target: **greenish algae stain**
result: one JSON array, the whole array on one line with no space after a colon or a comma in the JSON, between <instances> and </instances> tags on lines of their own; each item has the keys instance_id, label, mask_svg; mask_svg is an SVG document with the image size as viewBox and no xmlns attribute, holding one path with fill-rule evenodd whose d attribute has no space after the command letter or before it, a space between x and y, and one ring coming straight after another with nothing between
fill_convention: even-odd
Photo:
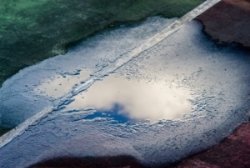
<instances>
[{"instance_id":1,"label":"greenish algae stain","mask_svg":"<svg viewBox=\"0 0 250 168\"><path fill-rule=\"evenodd\" d=\"M2 135L10 130L11 129L4 128L0 128L0 135Z\"/></svg>"}]
</instances>

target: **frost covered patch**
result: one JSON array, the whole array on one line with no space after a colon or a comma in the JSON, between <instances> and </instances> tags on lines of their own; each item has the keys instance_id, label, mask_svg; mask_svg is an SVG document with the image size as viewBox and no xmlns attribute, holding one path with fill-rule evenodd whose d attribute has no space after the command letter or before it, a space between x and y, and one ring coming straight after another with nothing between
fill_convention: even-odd
<instances>
[{"instance_id":1,"label":"frost covered patch","mask_svg":"<svg viewBox=\"0 0 250 168\"><path fill-rule=\"evenodd\" d=\"M118 57L135 47L146 38L145 31L154 32L164 27L168 20L160 18L155 18L137 27L131 28L123 28L105 33L86 42L73 49L69 54L50 59L42 63L25 70L15 77L8 81L0 91L6 95L15 90L20 95L33 96L47 100L52 103L58 103L59 107L36 123L31 126L22 134L0 149L0 166L5 167L24 167L42 160L59 156L75 156L79 157L94 156L131 155L146 164L153 165L163 163L169 163L213 145L229 134L237 126L249 117L247 113L249 106L250 59L247 53L231 48L220 48L207 39L201 32L201 27L195 20L185 25L181 29L153 47L141 53L125 64L121 64L113 69L112 68ZM50 91L50 86L61 88L64 81L73 77L73 83L64 83L73 87L65 87L66 96L62 97ZM21 101L13 96L8 98L0 97L6 101ZM141 33L141 38L132 38L137 34ZM34 76L39 82L30 80ZM64 73L65 78L56 76ZM107 39L111 40L109 44L104 43ZM121 37L131 37L132 41ZM4 106L14 110L15 107ZM148 122L151 118L155 122ZM53 65L59 66L53 69ZM25 90L25 84L29 89ZM50 69L44 67L49 65ZM126 34L121 32L126 30Z\"/></svg>"}]
</instances>

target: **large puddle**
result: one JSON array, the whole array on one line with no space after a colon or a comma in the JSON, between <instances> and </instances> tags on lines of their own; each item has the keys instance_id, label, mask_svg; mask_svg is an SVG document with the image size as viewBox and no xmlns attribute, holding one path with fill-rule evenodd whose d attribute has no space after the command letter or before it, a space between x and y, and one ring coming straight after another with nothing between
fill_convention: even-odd
<instances>
[{"instance_id":1,"label":"large puddle","mask_svg":"<svg viewBox=\"0 0 250 168\"><path fill-rule=\"evenodd\" d=\"M248 111L250 107L249 98L250 93L249 82L250 59L248 54L235 48L225 47L218 47L203 34L201 25L194 21L185 25L179 30L155 46L143 52L126 63L112 71L105 71L105 67L112 67L115 61L125 53L131 50L172 21L155 17L136 27L128 28L123 28L102 34L89 40L72 49L68 54L54 58L25 70L5 83L1 91L1 106L2 122L9 124L17 123L13 114L5 115L6 111L15 111L23 108L32 114L36 108L43 108L57 104L59 108L54 108L50 114L31 126L20 136L7 145L0 149L0 155L5 157L0 157L0 165L9 165L5 167L14 167L27 166L42 160L59 156L99 156L130 155L147 164L169 163L206 148L217 143L226 136L235 128L249 117ZM19 108L10 104L20 104ZM37 103L31 100L35 98Z\"/></svg>"},{"instance_id":2,"label":"large puddle","mask_svg":"<svg viewBox=\"0 0 250 168\"><path fill-rule=\"evenodd\" d=\"M111 65L115 60L120 58L122 55L135 48L144 41L163 29L176 19L165 19L157 17L151 17L142 24L131 27L121 26L121 28L111 31L107 31L100 34L83 42L79 45L71 49L66 55L62 55L48 59L34 66L26 68L15 75L5 82L0 90L0 126L10 128L16 126L24 121L28 118L48 107L53 107L55 101L60 99L72 91L76 87L88 80L89 76L98 73L104 68Z\"/></svg>"}]
</instances>

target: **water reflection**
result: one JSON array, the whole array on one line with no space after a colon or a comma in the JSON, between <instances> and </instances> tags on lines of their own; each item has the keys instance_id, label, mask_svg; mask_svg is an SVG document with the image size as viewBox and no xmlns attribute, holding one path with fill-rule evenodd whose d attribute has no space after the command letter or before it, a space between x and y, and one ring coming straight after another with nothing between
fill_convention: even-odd
<instances>
[{"instance_id":1,"label":"water reflection","mask_svg":"<svg viewBox=\"0 0 250 168\"><path fill-rule=\"evenodd\" d=\"M70 92L71 89L75 87L77 83L82 80L83 81L89 77L90 71L85 69L81 69L83 70L77 70L74 72L66 72L59 74L47 79L42 81L40 85L38 85L35 89L35 91L39 94L47 96L54 98L59 98Z\"/></svg>"},{"instance_id":2,"label":"water reflection","mask_svg":"<svg viewBox=\"0 0 250 168\"><path fill-rule=\"evenodd\" d=\"M164 81L148 81L144 79L127 79L123 77L114 76L110 76L104 80L96 83L85 92L81 95L76 96L75 101L66 108L73 109L94 108L101 112L105 112L109 111L114 114L114 111L120 110L116 114L124 115L131 119L145 120L156 121L164 119L175 119L183 117L183 115L191 111L191 102L189 101L191 98L189 90L184 88L171 85Z\"/></svg>"},{"instance_id":3,"label":"water reflection","mask_svg":"<svg viewBox=\"0 0 250 168\"><path fill-rule=\"evenodd\" d=\"M120 123L132 122L131 121L131 119L127 116L123 106L117 103L114 103L111 109L105 110L99 110L91 114L90 114L83 118L89 120L96 119L106 119Z\"/></svg>"}]
</instances>

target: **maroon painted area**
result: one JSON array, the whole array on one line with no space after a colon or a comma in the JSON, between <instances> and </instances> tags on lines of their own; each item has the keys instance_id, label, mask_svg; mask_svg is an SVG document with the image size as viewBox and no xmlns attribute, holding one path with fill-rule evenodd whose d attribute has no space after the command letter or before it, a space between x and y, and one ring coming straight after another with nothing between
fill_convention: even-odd
<instances>
[{"instance_id":1,"label":"maroon painted area","mask_svg":"<svg viewBox=\"0 0 250 168\"><path fill-rule=\"evenodd\" d=\"M236 131L222 142L219 144L213 147L208 150L191 157L183 161L178 165L173 168L250 168L250 123L245 123L240 126Z\"/></svg>"},{"instance_id":2,"label":"maroon painted area","mask_svg":"<svg viewBox=\"0 0 250 168\"><path fill-rule=\"evenodd\" d=\"M249 48L250 48L250 0L223 0L196 18L199 20L203 23L205 32L209 35L214 39L220 42L235 43L237 43Z\"/></svg>"}]
</instances>

